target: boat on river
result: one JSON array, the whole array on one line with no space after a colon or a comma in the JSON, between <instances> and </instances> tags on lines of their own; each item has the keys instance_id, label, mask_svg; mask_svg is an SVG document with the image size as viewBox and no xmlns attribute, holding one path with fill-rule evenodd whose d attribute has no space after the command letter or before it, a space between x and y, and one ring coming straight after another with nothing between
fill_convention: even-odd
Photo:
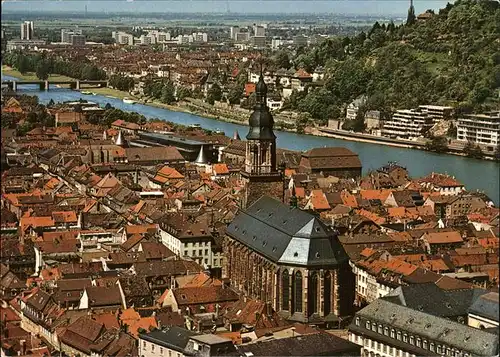
<instances>
[{"instance_id":1,"label":"boat on river","mask_svg":"<svg viewBox=\"0 0 500 357\"><path fill-rule=\"evenodd\" d=\"M89 91L81 91L81 94L86 95L92 95L93 93Z\"/></svg>"},{"instance_id":2,"label":"boat on river","mask_svg":"<svg viewBox=\"0 0 500 357\"><path fill-rule=\"evenodd\" d=\"M124 99L123 97L123 102L127 104L135 104L136 102L136 101L127 97L125 97Z\"/></svg>"}]
</instances>

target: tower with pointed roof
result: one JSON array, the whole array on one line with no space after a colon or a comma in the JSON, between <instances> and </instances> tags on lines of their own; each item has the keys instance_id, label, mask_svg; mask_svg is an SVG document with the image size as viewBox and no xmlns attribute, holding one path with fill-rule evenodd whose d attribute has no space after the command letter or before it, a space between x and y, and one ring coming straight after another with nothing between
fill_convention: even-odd
<instances>
[{"instance_id":1,"label":"tower with pointed roof","mask_svg":"<svg viewBox=\"0 0 500 357\"><path fill-rule=\"evenodd\" d=\"M247 135L245 165L242 175L245 183L245 196L241 206L244 208L250 205L264 195L270 196L283 201L284 184L282 173L278 171L277 165L276 144L276 137L273 131L274 123L274 119L267 106L267 86L264 80L261 69L260 77L255 89L256 97L256 102L254 110L249 119L249 130Z\"/></svg>"}]
</instances>

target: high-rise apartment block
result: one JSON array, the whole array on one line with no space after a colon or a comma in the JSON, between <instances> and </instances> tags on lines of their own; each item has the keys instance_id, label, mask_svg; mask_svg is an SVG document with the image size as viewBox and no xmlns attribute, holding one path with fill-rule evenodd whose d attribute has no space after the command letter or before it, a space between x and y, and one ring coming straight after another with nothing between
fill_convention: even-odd
<instances>
[{"instance_id":1,"label":"high-rise apartment block","mask_svg":"<svg viewBox=\"0 0 500 357\"><path fill-rule=\"evenodd\" d=\"M85 35L79 34L81 35L79 35L76 34L71 36L71 42L72 46L85 46L86 42L86 40Z\"/></svg>"},{"instance_id":2,"label":"high-rise apartment block","mask_svg":"<svg viewBox=\"0 0 500 357\"><path fill-rule=\"evenodd\" d=\"M469 141L474 143L486 145L495 148L500 145L500 112L492 112L481 114L471 114L465 115L461 118L458 119L457 132L457 139L461 141Z\"/></svg>"},{"instance_id":3,"label":"high-rise apartment block","mask_svg":"<svg viewBox=\"0 0 500 357\"><path fill-rule=\"evenodd\" d=\"M265 35L265 28L262 26L258 25L254 25L253 30L255 38L256 37L264 37Z\"/></svg>"},{"instance_id":4,"label":"high-rise apartment block","mask_svg":"<svg viewBox=\"0 0 500 357\"><path fill-rule=\"evenodd\" d=\"M72 36L83 36L83 41L85 45L85 38L83 35L82 30L78 29L71 30L65 29L61 29L61 43L73 44ZM75 39L76 43L79 45L81 44L82 38L78 37L79 38Z\"/></svg>"},{"instance_id":5,"label":"high-rise apartment block","mask_svg":"<svg viewBox=\"0 0 500 357\"><path fill-rule=\"evenodd\" d=\"M239 26L232 26L230 29L230 38L233 40L237 40L237 37L240 32L240 30Z\"/></svg>"},{"instance_id":6,"label":"high-rise apartment block","mask_svg":"<svg viewBox=\"0 0 500 357\"><path fill-rule=\"evenodd\" d=\"M34 31L34 26L32 21L26 21L21 24L21 40L31 40L33 39Z\"/></svg>"}]
</instances>

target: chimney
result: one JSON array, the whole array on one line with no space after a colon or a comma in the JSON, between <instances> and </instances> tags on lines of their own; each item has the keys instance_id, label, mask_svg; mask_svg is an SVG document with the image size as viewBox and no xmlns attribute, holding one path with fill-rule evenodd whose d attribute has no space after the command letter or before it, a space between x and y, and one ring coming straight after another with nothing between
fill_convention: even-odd
<instances>
[{"instance_id":1,"label":"chimney","mask_svg":"<svg viewBox=\"0 0 500 357\"><path fill-rule=\"evenodd\" d=\"M24 340L20 340L21 350L21 355L26 355L26 340L22 339Z\"/></svg>"}]
</instances>

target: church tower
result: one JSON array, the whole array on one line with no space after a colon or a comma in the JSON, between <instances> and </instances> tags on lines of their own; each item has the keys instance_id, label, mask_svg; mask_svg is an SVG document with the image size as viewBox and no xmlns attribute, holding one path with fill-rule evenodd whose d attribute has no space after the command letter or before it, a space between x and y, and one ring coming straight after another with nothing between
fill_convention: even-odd
<instances>
[{"instance_id":1,"label":"church tower","mask_svg":"<svg viewBox=\"0 0 500 357\"><path fill-rule=\"evenodd\" d=\"M249 131L247 135L245 165L244 171L241 174L245 183L245 195L242 206L244 208L248 207L262 196L266 195L283 201L284 190L282 173L278 171L277 165L276 144L276 137L273 131L274 119L267 106L267 88L261 70L261 74L255 90L256 96L256 102L254 110L249 119Z\"/></svg>"}]
</instances>

